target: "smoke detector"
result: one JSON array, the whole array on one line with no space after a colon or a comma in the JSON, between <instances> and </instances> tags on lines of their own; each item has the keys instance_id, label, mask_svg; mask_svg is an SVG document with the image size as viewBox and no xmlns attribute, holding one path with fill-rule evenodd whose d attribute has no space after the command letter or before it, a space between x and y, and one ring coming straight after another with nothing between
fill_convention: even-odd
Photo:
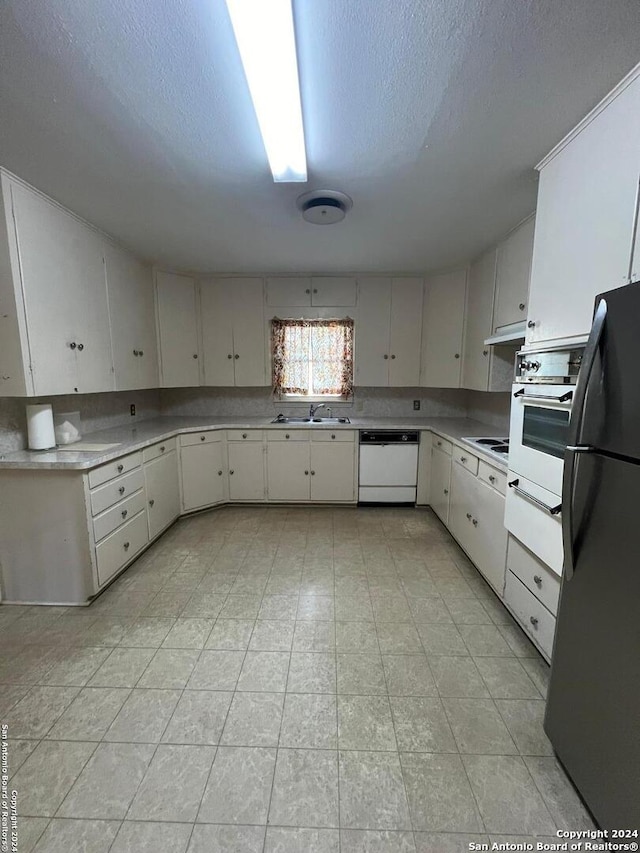
<instances>
[{"instance_id":1,"label":"smoke detector","mask_svg":"<svg viewBox=\"0 0 640 853\"><path fill-rule=\"evenodd\" d=\"M303 219L309 223L323 225L334 224L343 220L346 214L351 208L353 203L350 197L340 191L324 190L314 190L298 197L297 205L302 213Z\"/></svg>"}]
</instances>

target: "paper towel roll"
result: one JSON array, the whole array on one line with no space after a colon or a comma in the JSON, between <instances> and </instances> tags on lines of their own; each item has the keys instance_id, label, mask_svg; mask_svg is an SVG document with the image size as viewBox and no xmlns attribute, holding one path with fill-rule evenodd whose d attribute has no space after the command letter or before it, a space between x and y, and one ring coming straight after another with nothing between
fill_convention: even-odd
<instances>
[{"instance_id":1,"label":"paper towel roll","mask_svg":"<svg viewBox=\"0 0 640 853\"><path fill-rule=\"evenodd\" d=\"M52 408L51 404L42 404L40 405L26 405L29 450L37 450L51 449L56 447Z\"/></svg>"}]
</instances>

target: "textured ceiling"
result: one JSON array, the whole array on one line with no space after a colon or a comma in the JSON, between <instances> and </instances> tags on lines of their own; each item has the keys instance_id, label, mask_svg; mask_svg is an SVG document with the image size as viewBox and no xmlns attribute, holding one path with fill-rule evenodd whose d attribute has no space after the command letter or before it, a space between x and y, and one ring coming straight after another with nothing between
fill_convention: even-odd
<instances>
[{"instance_id":1,"label":"textured ceiling","mask_svg":"<svg viewBox=\"0 0 640 853\"><path fill-rule=\"evenodd\" d=\"M536 182L532 166L640 59L640 5L632 0L294 0L309 172L308 184L278 185L272 183L223 0L5 0L0 5L0 163L106 230L146 258L179 268L208 271L429 271L464 261L494 241L535 207ZM318 187L340 189L353 197L354 208L342 224L324 228L304 223L294 205L297 194Z\"/></svg>"}]
</instances>

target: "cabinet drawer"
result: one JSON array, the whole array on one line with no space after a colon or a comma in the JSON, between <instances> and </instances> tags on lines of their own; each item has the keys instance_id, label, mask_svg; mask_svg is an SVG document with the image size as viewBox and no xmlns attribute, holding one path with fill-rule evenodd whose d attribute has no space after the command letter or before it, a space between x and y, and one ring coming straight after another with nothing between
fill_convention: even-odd
<instances>
[{"instance_id":1,"label":"cabinet drawer","mask_svg":"<svg viewBox=\"0 0 640 853\"><path fill-rule=\"evenodd\" d=\"M510 536L508 546L507 567L545 606L549 610L555 615L557 611L560 589L560 578L529 551L516 539Z\"/></svg>"},{"instance_id":2,"label":"cabinet drawer","mask_svg":"<svg viewBox=\"0 0 640 853\"><path fill-rule=\"evenodd\" d=\"M142 511L132 519L118 529L96 546L96 561L99 585L101 586L113 577L116 572L133 558L148 542L148 533L146 513Z\"/></svg>"},{"instance_id":3,"label":"cabinet drawer","mask_svg":"<svg viewBox=\"0 0 640 853\"><path fill-rule=\"evenodd\" d=\"M356 433L351 430L338 430L334 431L324 430L319 431L311 431L311 442L354 442Z\"/></svg>"},{"instance_id":4,"label":"cabinet drawer","mask_svg":"<svg viewBox=\"0 0 640 853\"><path fill-rule=\"evenodd\" d=\"M93 525L95 541L99 541L116 529L126 521L132 518L145 507L145 494L143 488L113 506L93 519Z\"/></svg>"},{"instance_id":5,"label":"cabinet drawer","mask_svg":"<svg viewBox=\"0 0 640 853\"><path fill-rule=\"evenodd\" d=\"M144 483L144 475L142 469L138 468L128 474L124 475L109 483L91 492L91 497L90 495L92 515L96 516L109 507L143 487Z\"/></svg>"},{"instance_id":6,"label":"cabinet drawer","mask_svg":"<svg viewBox=\"0 0 640 853\"><path fill-rule=\"evenodd\" d=\"M466 450L458 447L455 447L453 451L453 456L456 462L457 462L473 474L476 475L478 472L479 461L477 457L470 453Z\"/></svg>"},{"instance_id":7,"label":"cabinet drawer","mask_svg":"<svg viewBox=\"0 0 640 853\"><path fill-rule=\"evenodd\" d=\"M555 618L512 572L508 571L506 581L504 597L505 602L511 609L527 634L536 642L549 659L551 655L555 628Z\"/></svg>"},{"instance_id":8,"label":"cabinet drawer","mask_svg":"<svg viewBox=\"0 0 640 853\"><path fill-rule=\"evenodd\" d=\"M89 485L92 489L136 468L140 467L142 460L142 453L136 452L107 463L89 471L88 478Z\"/></svg>"},{"instance_id":9,"label":"cabinet drawer","mask_svg":"<svg viewBox=\"0 0 640 853\"><path fill-rule=\"evenodd\" d=\"M310 436L310 432L308 429L290 430L270 430L267 434L267 442L285 441L289 440L294 441L309 441Z\"/></svg>"},{"instance_id":10,"label":"cabinet drawer","mask_svg":"<svg viewBox=\"0 0 640 853\"><path fill-rule=\"evenodd\" d=\"M505 517L505 525L511 534L521 542L543 562L559 575L562 573L563 557L561 513L557 512L553 514L523 494L525 492L550 509L556 509L560 504L562 499L534 483L509 471L507 477L507 486ZM514 483L514 487L509 487L509 483Z\"/></svg>"},{"instance_id":11,"label":"cabinet drawer","mask_svg":"<svg viewBox=\"0 0 640 853\"><path fill-rule=\"evenodd\" d=\"M506 473L495 468L486 463L482 460L478 461L478 478L485 482L504 495L506 494L507 482L507 477Z\"/></svg>"},{"instance_id":12,"label":"cabinet drawer","mask_svg":"<svg viewBox=\"0 0 640 853\"><path fill-rule=\"evenodd\" d=\"M145 463L164 455L176 449L177 443L176 438L174 437L147 447L142 451L143 457L143 462Z\"/></svg>"},{"instance_id":13,"label":"cabinet drawer","mask_svg":"<svg viewBox=\"0 0 640 853\"><path fill-rule=\"evenodd\" d=\"M453 446L451 442L433 433L432 440L432 446L437 448L442 451L450 455L452 454Z\"/></svg>"},{"instance_id":14,"label":"cabinet drawer","mask_svg":"<svg viewBox=\"0 0 640 853\"><path fill-rule=\"evenodd\" d=\"M260 430L227 430L226 435L228 441L263 441L263 432Z\"/></svg>"},{"instance_id":15,"label":"cabinet drawer","mask_svg":"<svg viewBox=\"0 0 640 853\"><path fill-rule=\"evenodd\" d=\"M185 447L197 445L213 443L222 441L222 431L215 430L217 431L207 431L196 433L192 433L185 435L181 435L179 438L179 443L181 447Z\"/></svg>"}]
</instances>

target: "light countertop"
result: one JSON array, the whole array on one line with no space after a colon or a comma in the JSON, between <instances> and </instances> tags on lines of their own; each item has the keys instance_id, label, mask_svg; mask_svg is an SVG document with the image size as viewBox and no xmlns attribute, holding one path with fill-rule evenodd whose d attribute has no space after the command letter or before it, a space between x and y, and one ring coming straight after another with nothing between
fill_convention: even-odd
<instances>
[{"instance_id":1,"label":"light countertop","mask_svg":"<svg viewBox=\"0 0 640 853\"><path fill-rule=\"evenodd\" d=\"M319 430L370 429L387 429L432 431L445 438L458 442L464 437L492 437L500 434L500 430L493 426L468 418L429 417L417 418L367 418L351 419L350 424L305 424L285 425L272 423L270 417L229 416L225 417L186 417L161 417L139 422L132 426L120 426L83 435L82 441L98 444L114 444L118 445L103 451L75 451L71 450L33 451L26 450L0 454L0 469L81 470L89 469L127 454L181 434L213 429L262 429L266 430L299 429ZM506 470L506 465L474 448L473 452L484 458L497 468Z\"/></svg>"}]
</instances>

